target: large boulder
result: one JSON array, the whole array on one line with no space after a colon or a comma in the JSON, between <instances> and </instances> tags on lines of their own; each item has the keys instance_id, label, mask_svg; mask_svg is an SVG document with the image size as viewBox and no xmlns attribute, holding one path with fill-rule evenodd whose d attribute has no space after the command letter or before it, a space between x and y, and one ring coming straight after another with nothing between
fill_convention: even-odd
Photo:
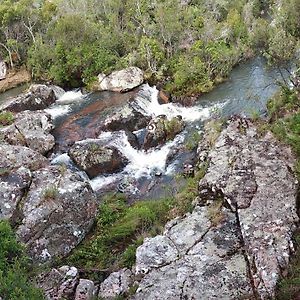
<instances>
[{"instance_id":1,"label":"large boulder","mask_svg":"<svg viewBox=\"0 0 300 300\"><path fill-rule=\"evenodd\" d=\"M235 215L227 209L222 210L224 219L215 225L212 221L212 216L210 207L197 207L193 213L166 225L164 235L147 240L137 250L136 272L145 274L140 283L134 299L234 299L250 299L253 295L251 281L247 273L247 262L241 250L242 244L239 238L237 221Z\"/></svg>"},{"instance_id":2,"label":"large boulder","mask_svg":"<svg viewBox=\"0 0 300 300\"><path fill-rule=\"evenodd\" d=\"M19 217L18 211L18 205L25 195L29 188L31 183L31 174L30 170L24 167L21 167L12 172L5 173L0 166L0 200L1 198L0 205L0 220L4 219L8 219L15 223Z\"/></svg>"},{"instance_id":3,"label":"large boulder","mask_svg":"<svg viewBox=\"0 0 300 300\"><path fill-rule=\"evenodd\" d=\"M147 125L151 119L151 117L145 115L135 109L131 104L132 103L128 103L123 106L115 111L111 116L107 117L101 126L100 125L101 130L117 131L121 130L136 131L147 126Z\"/></svg>"},{"instance_id":4,"label":"large boulder","mask_svg":"<svg viewBox=\"0 0 300 300\"><path fill-rule=\"evenodd\" d=\"M0 134L5 142L14 145L20 145L25 146L34 150L42 154L45 154L52 149L55 143L54 137L50 133L54 127L52 118L49 114L43 111L25 111L16 115L15 122L11 125L0 129Z\"/></svg>"},{"instance_id":5,"label":"large boulder","mask_svg":"<svg viewBox=\"0 0 300 300\"><path fill-rule=\"evenodd\" d=\"M6 78L7 71L7 67L5 62L4 61L0 61L0 80L2 80Z\"/></svg>"},{"instance_id":6,"label":"large boulder","mask_svg":"<svg viewBox=\"0 0 300 300\"><path fill-rule=\"evenodd\" d=\"M20 146L15 146L4 144L0 144L0 153L3 153L0 157L0 200L1 198L0 207L0 219L10 219L14 222L14 218L18 218L17 206L26 194L31 184L31 172L46 166L48 164L48 160L40 154L28 148Z\"/></svg>"},{"instance_id":7,"label":"large boulder","mask_svg":"<svg viewBox=\"0 0 300 300\"><path fill-rule=\"evenodd\" d=\"M125 69L118 71L113 72L107 76L103 75L105 74L101 74L98 76L99 86L99 90L106 90L118 92L125 92L130 90L142 84L144 80L144 76L143 71L136 67L130 67Z\"/></svg>"},{"instance_id":8,"label":"large boulder","mask_svg":"<svg viewBox=\"0 0 300 300\"><path fill-rule=\"evenodd\" d=\"M34 261L42 263L52 260L59 257L63 257L70 253L71 250L80 243L92 226L97 212L97 204L96 197L91 188L90 184L85 180L79 174L58 166L52 166L32 172L32 181L26 197L23 201L22 210L23 219L17 230L17 234L20 240L27 246L28 252Z\"/></svg>"},{"instance_id":9,"label":"large boulder","mask_svg":"<svg viewBox=\"0 0 300 300\"><path fill-rule=\"evenodd\" d=\"M56 89L52 86L48 86L39 84L31 85L28 91L16 97L9 99L0 105L0 111L7 110L13 112L20 112L26 110L34 110L32 111L38 110L45 109L57 100L56 95Z\"/></svg>"},{"instance_id":10,"label":"large boulder","mask_svg":"<svg viewBox=\"0 0 300 300\"><path fill-rule=\"evenodd\" d=\"M75 143L70 149L68 154L80 169L84 170L88 175L91 178L95 177L101 174L115 172L119 170L124 167L127 161L117 149L113 147L105 145L102 140L87 140Z\"/></svg>"},{"instance_id":11,"label":"large boulder","mask_svg":"<svg viewBox=\"0 0 300 300\"><path fill-rule=\"evenodd\" d=\"M145 136L143 145L143 149L147 150L150 148L158 146L173 138L184 129L184 123L181 116L174 117L170 120L167 119L166 116L162 115L152 119L147 128L147 131Z\"/></svg>"},{"instance_id":12,"label":"large boulder","mask_svg":"<svg viewBox=\"0 0 300 300\"><path fill-rule=\"evenodd\" d=\"M247 119L233 118L217 140L213 150L209 153L207 158L210 162L205 177L200 181L199 189L202 202L222 196L237 215L239 220L241 236L243 240L245 253L250 264L250 272L256 292L261 299L270 299L274 297L276 284L281 276L287 268L293 248L292 236L295 225L299 220L296 211L297 181L292 171L295 160L289 148L285 147L277 142L270 132L261 137L253 123Z\"/></svg>"}]
</instances>

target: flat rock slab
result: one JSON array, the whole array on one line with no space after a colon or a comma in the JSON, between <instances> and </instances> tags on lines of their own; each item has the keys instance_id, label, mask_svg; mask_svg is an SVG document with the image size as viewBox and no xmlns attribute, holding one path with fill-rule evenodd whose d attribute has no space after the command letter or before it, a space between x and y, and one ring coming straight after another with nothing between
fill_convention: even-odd
<instances>
[{"instance_id":1,"label":"flat rock slab","mask_svg":"<svg viewBox=\"0 0 300 300\"><path fill-rule=\"evenodd\" d=\"M163 236L149 239L141 246L137 249L137 261L136 270L138 274L142 268L147 272L141 281L136 294L133 299L245 299L253 296L252 286L247 274L247 264L241 250L242 245L238 233L238 225L234 214L225 209L223 210L224 220L215 227L209 220L209 211L208 207L197 207L194 212L179 220L172 224L167 224L165 232ZM172 238L172 245L166 253L171 253L173 248L173 256L168 254L168 259L157 261L156 265L148 258L157 256L161 253L161 249L165 244L160 242L165 237ZM148 244L152 244L151 248Z\"/></svg>"},{"instance_id":2,"label":"flat rock slab","mask_svg":"<svg viewBox=\"0 0 300 300\"><path fill-rule=\"evenodd\" d=\"M96 197L91 188L89 183L83 179L79 174L63 168L51 166L32 173L32 182L28 193L22 207L22 212L23 218L22 223L17 230L17 234L20 240L25 243L31 257L36 261L41 263L53 260L54 258L67 256L73 248L79 244L91 227L97 212L97 206Z\"/></svg>"},{"instance_id":3,"label":"flat rock slab","mask_svg":"<svg viewBox=\"0 0 300 300\"><path fill-rule=\"evenodd\" d=\"M263 299L274 297L276 284L283 270L287 268L292 250L292 235L298 218L296 211L297 180L292 170L295 161L290 149L278 143L270 132L262 136L257 133L257 129L252 122L246 119L234 118L229 123L227 127L220 135L213 149L208 156L210 163L205 177L200 181L199 188L202 200L208 199L222 195L238 216L245 249L250 264L251 274L257 294Z\"/></svg>"},{"instance_id":4,"label":"flat rock slab","mask_svg":"<svg viewBox=\"0 0 300 300\"><path fill-rule=\"evenodd\" d=\"M15 122L11 125L0 129L0 134L5 142L14 145L18 145L25 146L42 154L45 154L52 149L55 143L54 137L49 133L54 129L53 121L50 115L43 111L25 111L16 115Z\"/></svg>"}]
</instances>

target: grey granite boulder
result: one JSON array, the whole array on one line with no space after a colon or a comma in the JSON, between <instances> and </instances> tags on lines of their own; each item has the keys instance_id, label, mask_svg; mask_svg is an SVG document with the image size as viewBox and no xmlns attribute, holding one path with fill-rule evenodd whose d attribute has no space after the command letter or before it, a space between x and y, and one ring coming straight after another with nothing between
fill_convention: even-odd
<instances>
[{"instance_id":1,"label":"grey granite boulder","mask_svg":"<svg viewBox=\"0 0 300 300\"><path fill-rule=\"evenodd\" d=\"M144 80L144 76L143 71L136 67L131 67L118 71L113 72L107 76L103 74L98 75L99 86L99 90L106 90L118 92L125 92L130 90L142 84Z\"/></svg>"},{"instance_id":2,"label":"grey granite boulder","mask_svg":"<svg viewBox=\"0 0 300 300\"><path fill-rule=\"evenodd\" d=\"M50 133L54 127L52 118L49 114L43 111L24 111L24 112L17 114L15 118L15 122L11 125L0 129L0 134L3 140L8 143L14 145L20 145L25 146L34 150L42 154L45 154L52 149L55 143L54 137Z\"/></svg>"},{"instance_id":3,"label":"grey granite boulder","mask_svg":"<svg viewBox=\"0 0 300 300\"><path fill-rule=\"evenodd\" d=\"M0 144L0 199L0 219L10 219L14 222L14 218L18 218L17 206L26 194L31 184L31 172L46 166L48 164L48 160L40 154L28 148L21 146L14 146L6 144Z\"/></svg>"},{"instance_id":4,"label":"grey granite boulder","mask_svg":"<svg viewBox=\"0 0 300 300\"><path fill-rule=\"evenodd\" d=\"M42 289L47 300L72 299L73 300L76 288L79 283L79 273L77 268L68 266L63 266L57 269L53 268L49 272L45 272L41 274L37 277L37 283L38 287Z\"/></svg>"},{"instance_id":5,"label":"grey granite boulder","mask_svg":"<svg viewBox=\"0 0 300 300\"><path fill-rule=\"evenodd\" d=\"M127 161L125 157L115 148L104 144L102 140L87 140L75 143L69 150L69 155L78 167L86 172L90 178L92 178L104 173L110 173L115 172L119 170L125 166Z\"/></svg>"},{"instance_id":6,"label":"grey granite boulder","mask_svg":"<svg viewBox=\"0 0 300 300\"><path fill-rule=\"evenodd\" d=\"M5 110L13 112L19 112L27 110L32 110L32 111L44 109L49 106L57 100L56 96L56 92L55 92L53 87L49 87L45 85L39 84L34 84L30 86L27 92L23 93L16 97L10 98L0 105L0 111Z\"/></svg>"},{"instance_id":7,"label":"grey granite boulder","mask_svg":"<svg viewBox=\"0 0 300 300\"><path fill-rule=\"evenodd\" d=\"M97 292L97 288L95 286L94 282L90 280L86 279L81 279L80 278L79 283L76 289L75 298L74 300L94 300L96 296Z\"/></svg>"},{"instance_id":8,"label":"grey granite boulder","mask_svg":"<svg viewBox=\"0 0 300 300\"><path fill-rule=\"evenodd\" d=\"M19 238L27 247L30 256L36 261L41 263L53 260L54 258L66 256L76 246L80 243L92 226L97 212L97 206L96 197L91 188L89 183L83 179L79 174L60 167L51 166L32 173L32 182L29 191L22 207L22 222L16 231Z\"/></svg>"},{"instance_id":9,"label":"grey granite boulder","mask_svg":"<svg viewBox=\"0 0 300 300\"><path fill-rule=\"evenodd\" d=\"M165 142L172 139L179 133L183 130L185 125L183 121L181 115L168 120L166 116L162 115L152 119L148 124L146 133L143 144L143 149L147 150L150 148L162 145Z\"/></svg>"}]
</instances>

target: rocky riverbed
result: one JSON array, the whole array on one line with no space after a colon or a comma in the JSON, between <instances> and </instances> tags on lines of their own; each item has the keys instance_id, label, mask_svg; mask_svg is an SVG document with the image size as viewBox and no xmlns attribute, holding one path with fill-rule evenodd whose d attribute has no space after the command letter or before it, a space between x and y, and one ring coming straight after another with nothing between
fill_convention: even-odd
<instances>
[{"instance_id":1,"label":"rocky riverbed","mask_svg":"<svg viewBox=\"0 0 300 300\"><path fill-rule=\"evenodd\" d=\"M37 281L49 300L60 299L90 300L94 297L109 299L122 295L134 299L271 299L275 296L276 284L287 268L294 249L292 237L299 221L296 210L298 185L293 168L295 159L290 149L277 141L270 132L261 132L249 118L231 117L217 137L205 131L197 149L194 164L207 165L206 175L199 181L197 196L194 200L192 212L169 221L160 235L146 239L136 252L136 265L131 269L124 269L113 273L102 282L88 280L75 266L58 266L39 275ZM32 260L37 264L53 264L57 259L65 257L87 236L93 226L99 207L99 182L114 178L114 184L105 184L111 189L131 194L144 185L130 180L146 177L152 182L167 172L177 154L182 150L182 134L189 122L210 117L210 108L187 108L171 104L164 98L163 104L158 103L158 91L144 86L122 97L125 101L110 114L98 117L93 113L92 131L79 133L82 140L72 140L60 147L54 130L56 125L54 113L64 91L57 87L42 85L33 85L24 93L1 103L0 112L8 118L0 129L0 198L0 219L7 219L14 225L19 240L24 243ZM78 113L72 120L75 125L81 117ZM108 105L100 107L107 109L111 111Z\"/></svg>"}]
</instances>

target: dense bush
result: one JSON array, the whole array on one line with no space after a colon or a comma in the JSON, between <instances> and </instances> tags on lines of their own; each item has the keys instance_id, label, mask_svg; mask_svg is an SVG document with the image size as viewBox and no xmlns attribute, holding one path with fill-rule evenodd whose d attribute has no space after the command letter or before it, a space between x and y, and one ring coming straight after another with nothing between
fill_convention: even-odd
<instances>
[{"instance_id":1,"label":"dense bush","mask_svg":"<svg viewBox=\"0 0 300 300\"><path fill-rule=\"evenodd\" d=\"M299 1L295 0L282 1L238 0L226 0L222 1L202 0L192 1L188 4L182 4L178 1L166 0L156 0L151 2L144 0L129 0L125 2L119 0L89 1L54 0L56 1L6 0L0 3L0 53L11 66L26 64L31 71L34 78L38 80L51 80L61 85L74 86L91 83L99 73L132 65L140 66L146 73L146 77L155 81L169 82L168 89L176 94L196 94L210 90L214 84L225 78L234 65L256 51L266 51L270 60L277 61L290 59L294 53L296 40L299 36Z\"/></svg>"}]
</instances>

